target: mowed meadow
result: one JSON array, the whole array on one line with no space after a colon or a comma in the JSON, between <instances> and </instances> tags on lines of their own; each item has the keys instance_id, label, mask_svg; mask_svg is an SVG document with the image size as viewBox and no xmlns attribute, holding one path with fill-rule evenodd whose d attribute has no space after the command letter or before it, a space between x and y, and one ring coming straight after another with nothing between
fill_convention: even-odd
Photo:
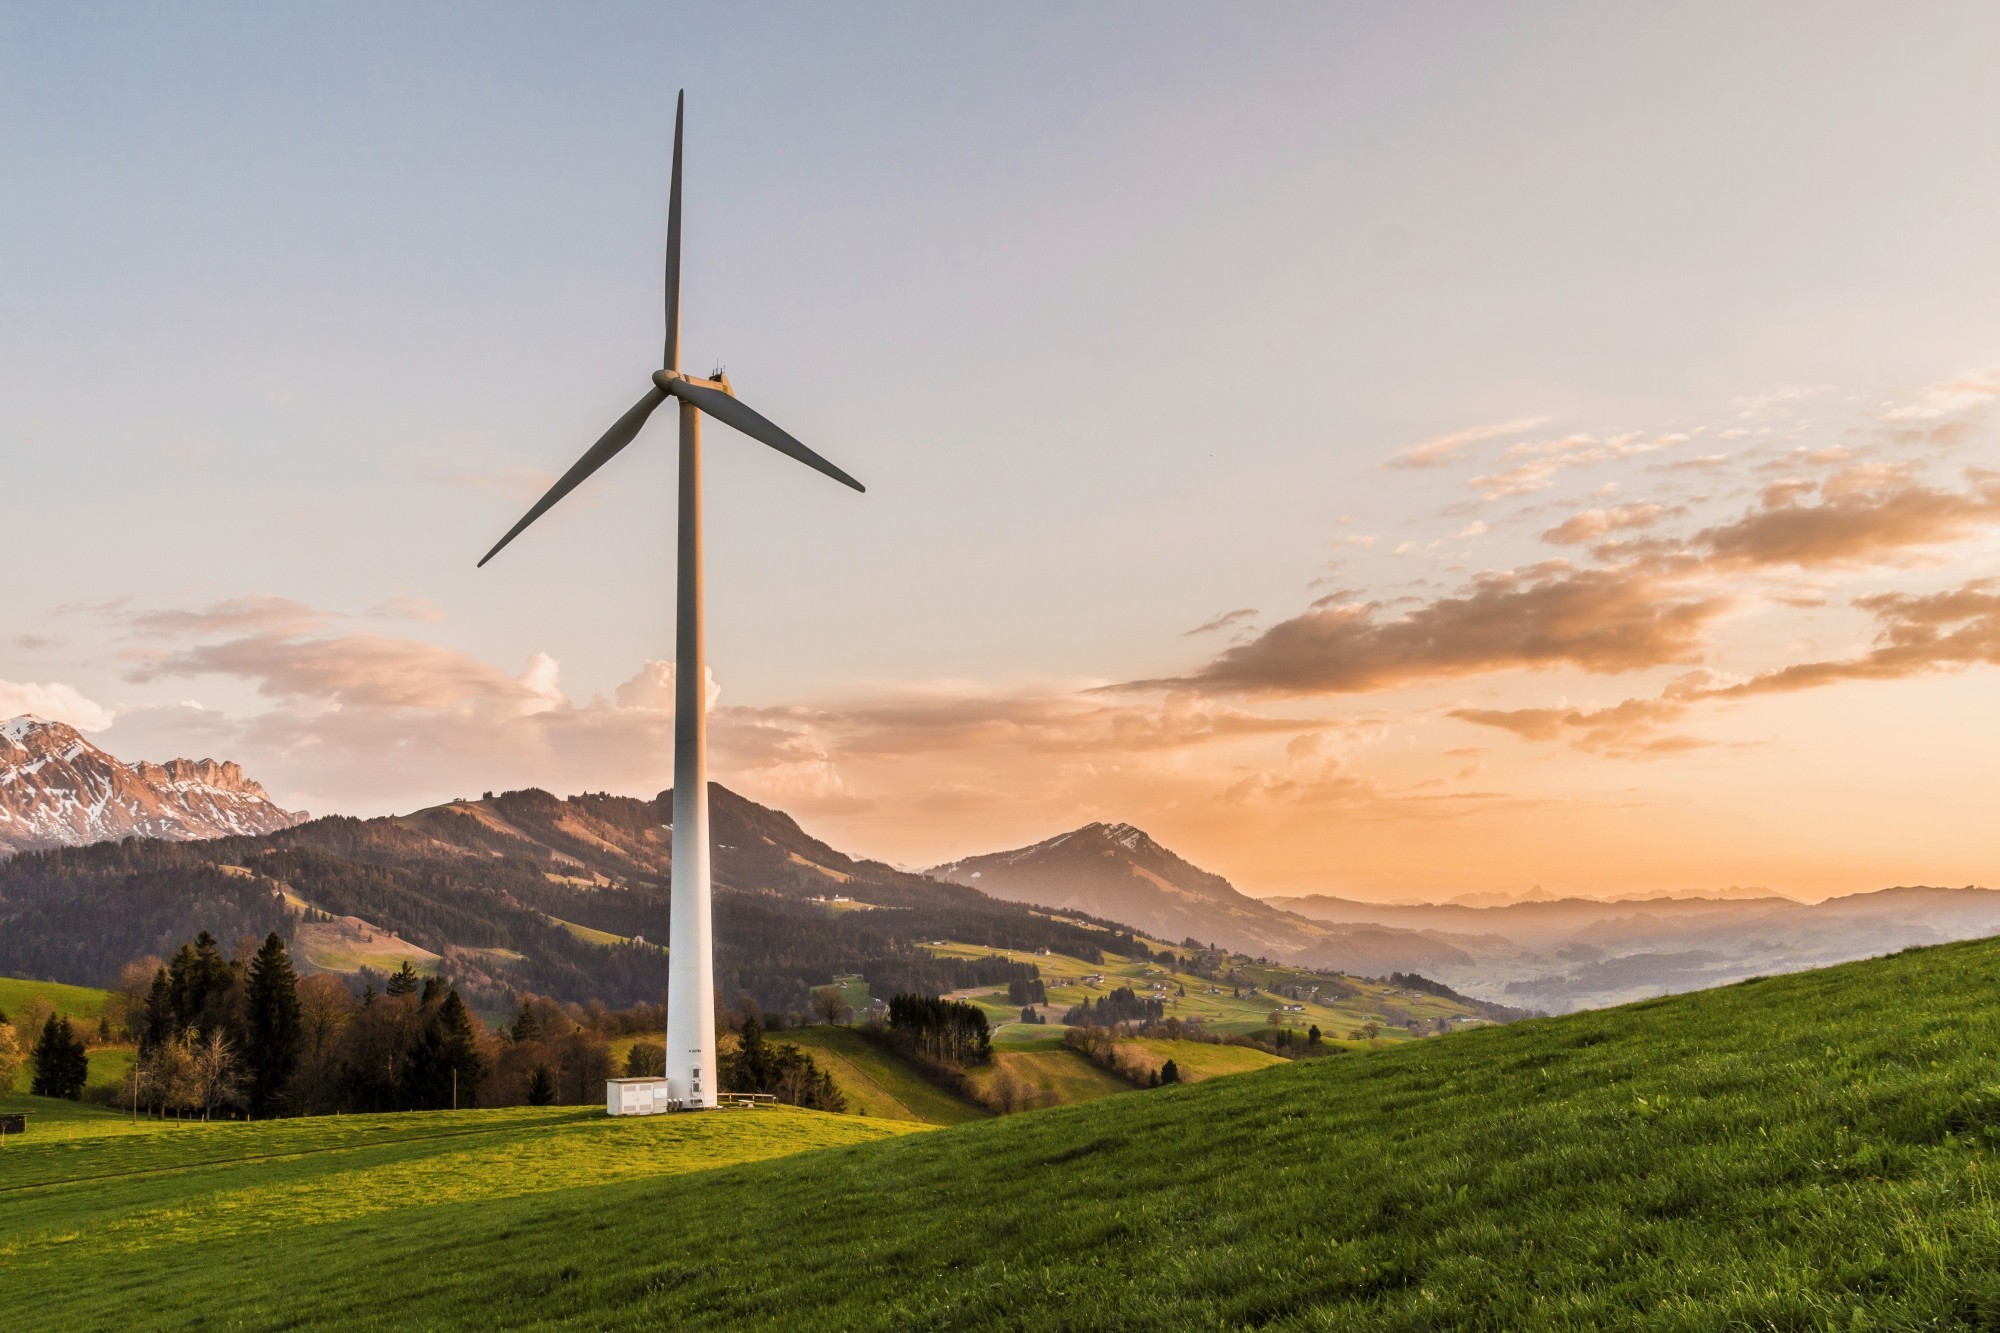
<instances>
[{"instance_id":1,"label":"mowed meadow","mask_svg":"<svg viewBox=\"0 0 2000 1333\"><path fill-rule=\"evenodd\" d=\"M1992 1182L2000 1120L2000 943L1982 940L1554 1020L1535 1020L941 1129L784 1109L612 1123L586 1108L407 1114L131 1131L109 1113L71 1107L72 1132L13 1143L0 1163L1 1255L12 1327L773 1328L1922 1328L2000 1326L2000 1224Z\"/></svg>"}]
</instances>

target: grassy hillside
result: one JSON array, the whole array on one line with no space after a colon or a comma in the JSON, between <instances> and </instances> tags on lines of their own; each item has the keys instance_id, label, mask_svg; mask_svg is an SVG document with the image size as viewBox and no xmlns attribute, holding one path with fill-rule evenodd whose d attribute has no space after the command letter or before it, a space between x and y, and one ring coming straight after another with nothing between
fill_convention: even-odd
<instances>
[{"instance_id":1,"label":"grassy hillside","mask_svg":"<svg viewBox=\"0 0 2000 1333\"><path fill-rule=\"evenodd\" d=\"M821 1026L785 1030L771 1034L771 1040L797 1044L809 1050L818 1066L829 1073L848 1100L850 1111L862 1115L950 1126L988 1117L987 1109L940 1089L907 1061L866 1041L851 1029Z\"/></svg>"},{"instance_id":2,"label":"grassy hillside","mask_svg":"<svg viewBox=\"0 0 2000 1333\"><path fill-rule=\"evenodd\" d=\"M970 1071L969 1080L982 1096L999 1102L998 1090L1003 1081L1012 1079L1017 1087L1036 1095L1016 1103L1025 1107L1067 1106L1135 1090L1132 1083L1097 1066L1076 1052L1064 1048L1059 1037L996 1048L989 1062Z\"/></svg>"},{"instance_id":3,"label":"grassy hillside","mask_svg":"<svg viewBox=\"0 0 2000 1333\"><path fill-rule=\"evenodd\" d=\"M653 1153L668 1173L690 1153L672 1135L701 1133L717 1158L763 1122L734 1113L626 1128L573 1111L539 1112L603 1152L566 1152L546 1135L464 1145L477 1171L398 1163L389 1135L450 1132L473 1122L446 1116L222 1127L235 1158L199 1166L220 1136L116 1137L9 1153L0 1170L10 1225L0 1243L13 1309L53 1327L185 1322L204 1316L236 1326L847 1328L1926 1328L2000 1323L2000 1220L1990 1179L2000 1138L2000 941L1954 945L1598 1012L1463 1033L1059 1109L683 1176L622 1165ZM805 1117L810 1125L881 1127L883 1122Z\"/></svg>"},{"instance_id":4,"label":"grassy hillside","mask_svg":"<svg viewBox=\"0 0 2000 1333\"><path fill-rule=\"evenodd\" d=\"M58 1013L76 1019L88 1019L93 1028L111 994L96 988L6 977L0 977L0 1010L16 1021L20 1019L28 1006L38 999L47 1003Z\"/></svg>"},{"instance_id":5,"label":"grassy hillside","mask_svg":"<svg viewBox=\"0 0 2000 1333\"><path fill-rule=\"evenodd\" d=\"M1175 1062L1183 1082L1194 1082L1223 1075L1251 1072L1285 1062L1282 1058L1253 1048L1161 1039L1136 1038L1124 1044L1126 1049L1144 1052L1147 1067L1158 1070L1169 1058Z\"/></svg>"},{"instance_id":6,"label":"grassy hillside","mask_svg":"<svg viewBox=\"0 0 2000 1333\"><path fill-rule=\"evenodd\" d=\"M740 1162L906 1134L916 1126L781 1108L700 1116L610 1119L594 1108L541 1108L212 1124L140 1121L46 1098L13 1098L0 1108L31 1111L31 1132L0 1151L0 1188L7 1224L0 1236L0 1269L8 1273L9 1328L85 1328L180 1323L239 1301L238 1281L277 1279L275 1287L317 1287L320 1268L356 1234L370 1235L381 1259L416 1231L464 1234L473 1217L493 1219L502 1242L512 1234L504 1218L525 1222L556 1196L580 1198L612 1182L652 1181ZM374 1290L361 1325L395 1313L396 1298L363 1272L341 1279L351 1291ZM624 1224L651 1206L625 1200L598 1225ZM239 1269L247 1255L271 1245L266 1273L254 1279ZM473 1311L434 1311L416 1324L480 1319ZM162 1305L152 1295L161 1282L187 1287ZM33 1291L36 1305L25 1310L14 1298Z\"/></svg>"},{"instance_id":7,"label":"grassy hillside","mask_svg":"<svg viewBox=\"0 0 2000 1333\"><path fill-rule=\"evenodd\" d=\"M18 1029L25 1027L28 1007L38 1000L51 1006L58 1014L70 1016L86 1040L94 1040L97 1023L111 997L110 992L94 988L0 976L0 1013L5 1013ZM87 1088L109 1090L124 1084L135 1052L129 1044L91 1047ZM16 1073L12 1091L25 1092L33 1077L32 1066L25 1060ZM19 1037L26 1054L38 1033L20 1030ZM11 1090L0 1087L0 1095Z\"/></svg>"}]
</instances>

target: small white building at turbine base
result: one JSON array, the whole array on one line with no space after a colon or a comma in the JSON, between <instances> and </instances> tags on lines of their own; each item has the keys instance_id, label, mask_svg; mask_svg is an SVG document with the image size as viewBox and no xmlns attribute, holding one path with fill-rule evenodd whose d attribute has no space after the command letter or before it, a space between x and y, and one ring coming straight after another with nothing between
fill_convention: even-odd
<instances>
[{"instance_id":1,"label":"small white building at turbine base","mask_svg":"<svg viewBox=\"0 0 2000 1333\"><path fill-rule=\"evenodd\" d=\"M607 1114L614 1116L655 1114L682 1110L682 1102L673 1097L670 1081L664 1078L621 1078L607 1080Z\"/></svg>"}]
</instances>

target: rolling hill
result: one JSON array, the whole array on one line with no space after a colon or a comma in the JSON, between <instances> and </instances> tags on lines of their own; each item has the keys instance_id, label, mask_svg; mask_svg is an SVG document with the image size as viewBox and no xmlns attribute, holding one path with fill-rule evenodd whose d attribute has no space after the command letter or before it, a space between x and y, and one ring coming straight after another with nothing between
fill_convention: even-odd
<instances>
[{"instance_id":1,"label":"rolling hill","mask_svg":"<svg viewBox=\"0 0 2000 1333\"><path fill-rule=\"evenodd\" d=\"M729 1113L620 1125L576 1111L451 1113L138 1131L79 1108L0 1159L11 1224L0 1245L20 1326L82 1328L203 1321L242 1327L828 1328L1153 1327L1460 1329L1568 1327L1924 1328L1989 1326L2000 1314L1990 1163L2000 1126L1990 1052L2000 1047L2000 942L1957 944L1559 1019L1534 1021L1047 1111L820 1149L834 1129L868 1138L895 1124L796 1112Z\"/></svg>"},{"instance_id":2,"label":"rolling hill","mask_svg":"<svg viewBox=\"0 0 2000 1333\"><path fill-rule=\"evenodd\" d=\"M165 954L203 928L227 944L279 930L311 962L333 970L392 969L405 957L449 973L469 997L504 1003L518 990L619 1005L657 998L664 990L663 931L670 887L669 792L649 801L590 793L565 799L527 789L380 819L324 818L262 836L175 843L143 839L29 853L0 862L0 973L104 985L133 957ZM847 856L805 833L792 819L714 785L711 790L716 882L717 982L728 998L747 991L772 1011L804 1010L809 989L835 975L864 974L879 992L967 984L978 966L934 961L917 942L946 936L1000 948L1052 947L1082 957L1129 939L1129 930L1109 922L1052 917L977 892Z\"/></svg>"}]
</instances>

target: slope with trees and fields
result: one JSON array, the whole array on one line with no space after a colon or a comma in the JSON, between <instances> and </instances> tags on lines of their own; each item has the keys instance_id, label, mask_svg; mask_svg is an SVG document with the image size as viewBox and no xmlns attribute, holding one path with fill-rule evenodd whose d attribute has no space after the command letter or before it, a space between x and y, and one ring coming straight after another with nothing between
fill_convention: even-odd
<instances>
[{"instance_id":1,"label":"slope with trees and fields","mask_svg":"<svg viewBox=\"0 0 2000 1333\"><path fill-rule=\"evenodd\" d=\"M1195 1084L696 1173L673 1174L682 1134L717 1135L702 1150L729 1157L732 1137L772 1127L908 1125L789 1111L675 1117L636 1128L594 1117L567 1147L609 1146L619 1134L658 1146L622 1153L570 1151L540 1131L585 1112L472 1112L129 1133L15 1146L0 1163L10 1234L0 1241L16 1309L46 1328L225 1320L236 1327L985 1328L1979 1327L2000 1315L2000 1219L1986 1178L2000 1140L2000 941L1950 945L1619 1008L1459 1033ZM427 1136L452 1169L402 1164L399 1135Z\"/></svg>"}]
</instances>

